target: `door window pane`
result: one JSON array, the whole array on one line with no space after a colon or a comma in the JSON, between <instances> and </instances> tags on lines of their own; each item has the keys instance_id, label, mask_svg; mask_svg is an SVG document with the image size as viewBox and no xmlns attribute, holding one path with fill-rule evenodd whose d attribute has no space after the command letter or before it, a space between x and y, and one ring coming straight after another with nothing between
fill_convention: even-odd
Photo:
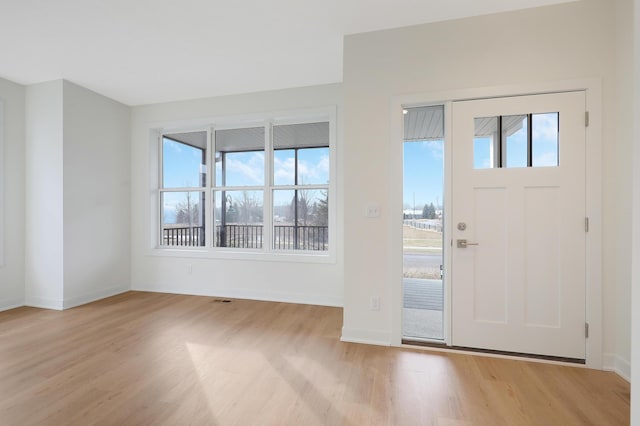
<instances>
[{"instance_id":1,"label":"door window pane","mask_svg":"<svg viewBox=\"0 0 640 426\"><path fill-rule=\"evenodd\" d=\"M507 159L503 166L508 168L521 167L527 167L528 143L528 130L527 125L528 119L528 115L516 115L512 116L502 116L502 135L504 142L503 146L504 148L503 159Z\"/></svg>"},{"instance_id":2,"label":"door window pane","mask_svg":"<svg viewBox=\"0 0 640 426\"><path fill-rule=\"evenodd\" d=\"M475 118L474 123L475 127L474 136L474 169L485 169L498 167L498 145L499 141L498 134L498 117L483 117L481 118Z\"/></svg>"},{"instance_id":3,"label":"door window pane","mask_svg":"<svg viewBox=\"0 0 640 426\"><path fill-rule=\"evenodd\" d=\"M559 157L558 153L559 147L559 115L556 111L555 113L533 114L532 119L532 167L551 167L559 165Z\"/></svg>"}]
</instances>

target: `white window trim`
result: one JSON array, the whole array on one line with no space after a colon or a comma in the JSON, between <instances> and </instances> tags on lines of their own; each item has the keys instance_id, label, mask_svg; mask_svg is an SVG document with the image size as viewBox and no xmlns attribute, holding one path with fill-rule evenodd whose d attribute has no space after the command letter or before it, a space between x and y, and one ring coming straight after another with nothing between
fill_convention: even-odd
<instances>
[{"instance_id":1,"label":"white window trim","mask_svg":"<svg viewBox=\"0 0 640 426\"><path fill-rule=\"evenodd\" d=\"M337 145L337 105L316 108L280 111L269 113L211 117L204 120L152 123L149 128L149 239L147 255L165 257L231 259L263 261L279 261L309 263L336 263L337 242L337 163L336 159ZM263 249L246 249L219 247L212 247L213 227L213 216L211 212L213 205L213 192L216 188L213 184L214 166L209 158L207 164L207 185L203 188L207 202L206 227L207 242L205 247L170 247L161 245L161 209L160 200L162 151L161 146L161 138L163 134L206 130L208 134L207 149L208 158L213 151L212 134L215 130L223 130L264 126L268 129L269 134L265 133L265 185L259 188L264 191L264 204L271 200L271 191L275 188L272 181L271 172L273 155L272 150L271 131L274 125L300 124L324 121L329 122L329 216L328 220L329 246L328 251L284 250L272 250L271 245L273 219L270 214L264 223L266 244ZM318 187L326 188L328 185L308 185L309 188ZM277 190L286 188L278 186Z\"/></svg>"}]
</instances>

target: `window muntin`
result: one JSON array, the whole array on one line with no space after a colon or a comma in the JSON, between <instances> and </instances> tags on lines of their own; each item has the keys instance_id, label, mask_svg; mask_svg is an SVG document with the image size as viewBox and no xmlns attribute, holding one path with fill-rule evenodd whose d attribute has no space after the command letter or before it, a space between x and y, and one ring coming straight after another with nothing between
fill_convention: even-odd
<instances>
[{"instance_id":1,"label":"window muntin","mask_svg":"<svg viewBox=\"0 0 640 426\"><path fill-rule=\"evenodd\" d=\"M209 146L211 154L207 157L207 143L202 151L195 151L205 159L202 165L186 161L194 147L190 145L184 150L183 140L170 134L162 134L161 149L166 152L170 149L180 153L161 159L160 201L161 207L161 246L179 248L184 246L206 247L215 251L279 252L301 253L318 252L327 254L329 250L329 231L330 159L330 121L276 124L236 128L228 126L212 130ZM179 206L186 204L197 210L198 221L177 220L192 217L187 214L178 215ZM189 185L191 180L183 176L199 176L198 187L184 187L182 181ZM205 222L209 228L204 239L200 233L205 230ZM208 182L206 173L208 169L213 172ZM286 192L286 203L281 199ZM174 169L180 169L183 173L176 173ZM164 178L168 171L172 176ZM186 228L178 232L174 228ZM203 173L195 174L196 168Z\"/></svg>"},{"instance_id":2,"label":"window muntin","mask_svg":"<svg viewBox=\"0 0 640 426\"><path fill-rule=\"evenodd\" d=\"M474 169L499 168L554 167L559 166L559 113L554 111L549 113L539 113L475 118L474 147Z\"/></svg>"}]
</instances>

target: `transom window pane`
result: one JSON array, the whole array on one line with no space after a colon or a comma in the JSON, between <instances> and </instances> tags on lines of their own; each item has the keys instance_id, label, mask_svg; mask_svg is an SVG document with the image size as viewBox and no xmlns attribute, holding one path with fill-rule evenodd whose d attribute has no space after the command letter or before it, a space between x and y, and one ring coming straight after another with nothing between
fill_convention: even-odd
<instances>
[{"instance_id":1,"label":"transom window pane","mask_svg":"<svg viewBox=\"0 0 640 426\"><path fill-rule=\"evenodd\" d=\"M493 168L498 167L498 155L499 151L498 147L499 143L498 117L484 117L480 118L475 118L474 123L475 127L474 138L474 169L480 169Z\"/></svg>"},{"instance_id":2,"label":"transom window pane","mask_svg":"<svg viewBox=\"0 0 640 426\"><path fill-rule=\"evenodd\" d=\"M476 118L474 120L475 129L474 136L474 169L500 168L551 167L559 165L559 112L538 113Z\"/></svg>"},{"instance_id":3,"label":"transom window pane","mask_svg":"<svg viewBox=\"0 0 640 426\"><path fill-rule=\"evenodd\" d=\"M555 113L537 114L533 114L532 121L532 127L533 131L532 138L532 163L533 167L550 167L559 165L559 157L558 153L559 145L559 115L556 111Z\"/></svg>"},{"instance_id":4,"label":"transom window pane","mask_svg":"<svg viewBox=\"0 0 640 426\"><path fill-rule=\"evenodd\" d=\"M505 167L511 168L522 167L527 167L528 143L528 119L527 115L515 115L513 116L506 116L502 117L502 133L504 150L503 154L506 158L506 163Z\"/></svg>"}]
</instances>

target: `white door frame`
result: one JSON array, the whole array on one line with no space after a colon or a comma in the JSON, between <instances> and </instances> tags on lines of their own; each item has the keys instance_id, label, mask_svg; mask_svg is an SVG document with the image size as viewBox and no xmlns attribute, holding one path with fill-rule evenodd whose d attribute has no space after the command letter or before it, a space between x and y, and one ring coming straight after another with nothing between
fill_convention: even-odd
<instances>
[{"instance_id":1,"label":"white door frame","mask_svg":"<svg viewBox=\"0 0 640 426\"><path fill-rule=\"evenodd\" d=\"M389 282L391 287L391 346L402 346L402 172L403 108L430 105L445 105L445 162L444 167L445 225L444 230L445 246L449 245L451 237L451 143L451 102L465 100L586 90L586 109L589 113L589 125L586 130L586 213L589 218L590 228L586 238L586 319L589 326L589 336L586 342L586 367L603 369L602 286L602 95L601 81L597 79L584 79L522 85L499 86L432 92L391 97L391 130L389 148L391 186L394 190L389 191L390 220L389 224L390 252ZM451 333L450 285L445 273L444 315L446 319L445 342L449 346ZM444 256L445 271L451 270L450 247L445 247Z\"/></svg>"}]
</instances>

